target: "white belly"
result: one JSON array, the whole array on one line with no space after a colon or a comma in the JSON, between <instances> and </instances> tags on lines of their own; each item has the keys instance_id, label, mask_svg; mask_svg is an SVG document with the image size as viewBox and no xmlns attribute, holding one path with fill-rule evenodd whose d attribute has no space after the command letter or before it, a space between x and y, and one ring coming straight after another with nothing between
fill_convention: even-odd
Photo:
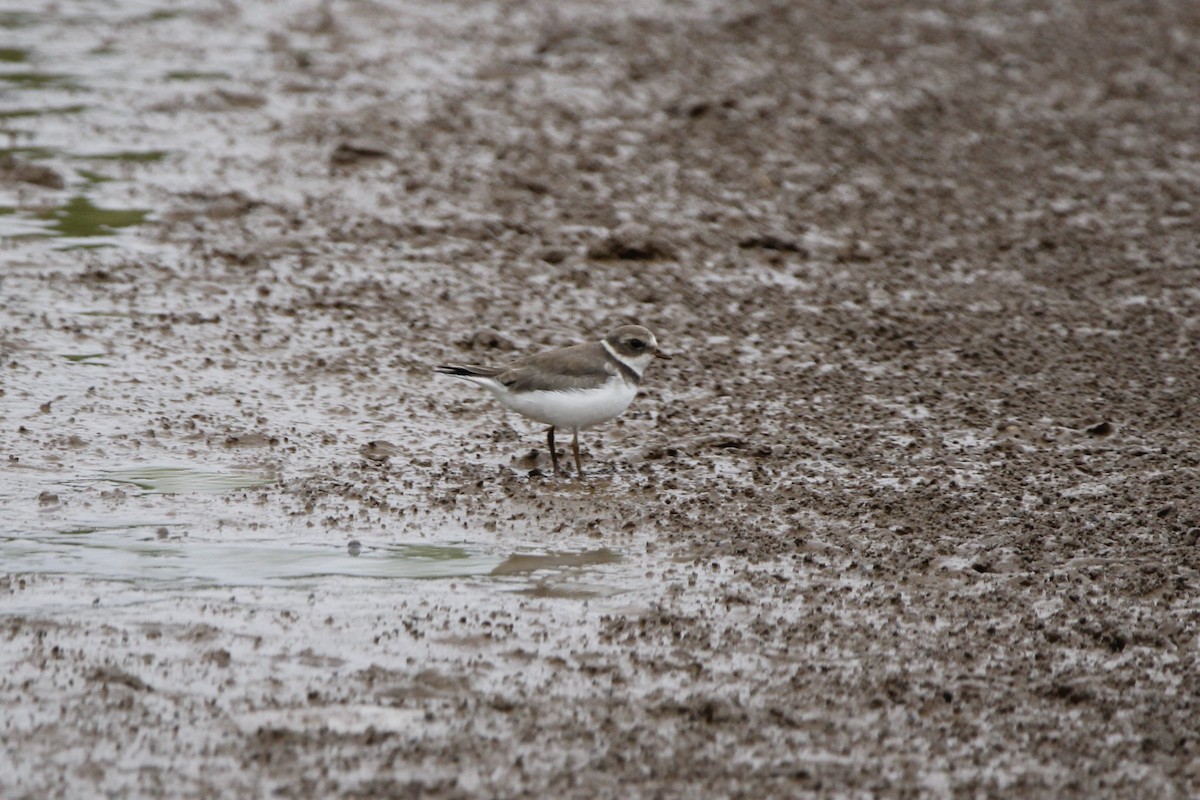
<instances>
[{"instance_id":1,"label":"white belly","mask_svg":"<svg viewBox=\"0 0 1200 800\"><path fill-rule=\"evenodd\" d=\"M558 428L573 429L585 429L616 417L628 407L637 393L637 387L619 378L613 378L597 389L558 391L537 391L518 393L510 393L502 387L492 390L499 400L509 408L529 418Z\"/></svg>"}]
</instances>

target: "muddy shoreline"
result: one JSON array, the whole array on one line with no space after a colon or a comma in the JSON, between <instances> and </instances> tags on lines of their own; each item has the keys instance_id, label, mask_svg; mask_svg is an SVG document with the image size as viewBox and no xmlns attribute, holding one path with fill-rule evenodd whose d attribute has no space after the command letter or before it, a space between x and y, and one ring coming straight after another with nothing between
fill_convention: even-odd
<instances>
[{"instance_id":1,"label":"muddy shoreline","mask_svg":"<svg viewBox=\"0 0 1200 800\"><path fill-rule=\"evenodd\" d=\"M1133 8L1123 3L753 3L720 4L283 4L85 4L6 16L0 120L12 141L0 179L0 418L2 527L0 531L0 795L12 796L504 797L1192 797L1200 791L1198 644L1200 335L1200 148L1200 16L1185 3ZM588 339L629 320L650 326L675 360L654 366L630 412L585 437L587 481L549 478L542 430L429 368L445 360L493 360Z\"/></svg>"}]
</instances>

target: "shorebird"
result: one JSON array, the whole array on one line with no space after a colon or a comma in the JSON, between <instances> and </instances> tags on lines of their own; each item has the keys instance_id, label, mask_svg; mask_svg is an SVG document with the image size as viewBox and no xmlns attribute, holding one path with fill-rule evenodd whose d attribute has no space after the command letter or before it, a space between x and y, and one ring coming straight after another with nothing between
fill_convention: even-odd
<instances>
[{"instance_id":1,"label":"shorebird","mask_svg":"<svg viewBox=\"0 0 1200 800\"><path fill-rule=\"evenodd\" d=\"M498 366L483 366L452 363L435 367L436 372L461 378L487 389L505 406L531 419L549 425L547 441L555 474L560 472L555 445L555 432L559 427L573 431L572 447L578 476L583 476L578 437L580 431L612 419L624 412L635 396L646 368L654 358L671 359L662 352L653 333L641 325L622 325L599 341L542 352Z\"/></svg>"}]
</instances>

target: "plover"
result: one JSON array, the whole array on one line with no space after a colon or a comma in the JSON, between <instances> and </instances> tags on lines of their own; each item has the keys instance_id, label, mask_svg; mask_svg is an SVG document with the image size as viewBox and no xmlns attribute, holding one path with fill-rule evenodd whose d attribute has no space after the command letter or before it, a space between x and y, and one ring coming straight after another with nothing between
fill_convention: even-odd
<instances>
[{"instance_id":1,"label":"plover","mask_svg":"<svg viewBox=\"0 0 1200 800\"><path fill-rule=\"evenodd\" d=\"M436 371L472 382L488 390L505 406L531 419L549 425L547 441L555 473L560 472L554 438L557 428L572 429L572 444L578 476L583 477L578 438L578 432L617 417L629 406L636 394L646 368L654 358L667 359L672 358L659 350L654 333L639 325L625 325L615 329L600 341L537 353L499 366L481 366L458 364L438 365Z\"/></svg>"}]
</instances>

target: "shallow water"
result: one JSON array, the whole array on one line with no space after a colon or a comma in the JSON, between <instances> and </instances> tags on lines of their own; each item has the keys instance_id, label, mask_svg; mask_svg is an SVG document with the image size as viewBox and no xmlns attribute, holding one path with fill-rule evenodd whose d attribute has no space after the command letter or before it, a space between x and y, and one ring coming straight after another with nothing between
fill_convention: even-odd
<instances>
[{"instance_id":1,"label":"shallow water","mask_svg":"<svg viewBox=\"0 0 1200 800\"><path fill-rule=\"evenodd\" d=\"M0 558L7 571L28 574L82 574L106 579L147 584L185 584L198 586L305 585L323 577L335 576L365 578L434 578L489 575L503 560L495 556L474 552L460 545L396 544L364 548L353 556L348 547L319 543L282 543L265 538L230 541L192 541L185 530L152 524L137 526L67 528L50 535L6 534L0 537Z\"/></svg>"},{"instance_id":2,"label":"shallow water","mask_svg":"<svg viewBox=\"0 0 1200 800\"><path fill-rule=\"evenodd\" d=\"M94 480L131 485L148 492L168 494L183 492L220 492L268 485L274 481L273 477L246 472L227 472L207 471L188 467L148 466L105 471L95 476Z\"/></svg>"},{"instance_id":3,"label":"shallow water","mask_svg":"<svg viewBox=\"0 0 1200 800\"><path fill-rule=\"evenodd\" d=\"M125 583L144 590L249 586L309 588L337 579L400 579L473 578L494 580L496 588L551 596L583 598L620 592L623 555L611 548L545 549L530 546L505 554L488 532L455 526L424 531L416 542L384 529L347 535L299 526L262 501L277 479L266 472L173 465L128 467L60 477L44 469L0 470L0 502L8 512L0 529L0 563L7 574L84 577ZM41 607L35 602L3 606L0 613L29 612ZM402 597L410 591L398 583L386 589Z\"/></svg>"},{"instance_id":4,"label":"shallow water","mask_svg":"<svg viewBox=\"0 0 1200 800\"><path fill-rule=\"evenodd\" d=\"M0 238L30 254L44 248L55 250L131 246L137 237L130 229L154 218L153 198L137 168L171 160L170 134L148 131L139 123L118 134L109 123L138 109L132 106L170 95L171 84L220 80L219 72L181 70L160 74L163 65L111 46L104 33L111 26L144 25L169 21L175 14L134 2L115 4L80 2L35 13L16 11L0 12L0 28L5 31L6 46L0 49L0 132L5 139L0 158L14 177L0 182ZM61 35L64 27L74 35Z\"/></svg>"}]
</instances>

